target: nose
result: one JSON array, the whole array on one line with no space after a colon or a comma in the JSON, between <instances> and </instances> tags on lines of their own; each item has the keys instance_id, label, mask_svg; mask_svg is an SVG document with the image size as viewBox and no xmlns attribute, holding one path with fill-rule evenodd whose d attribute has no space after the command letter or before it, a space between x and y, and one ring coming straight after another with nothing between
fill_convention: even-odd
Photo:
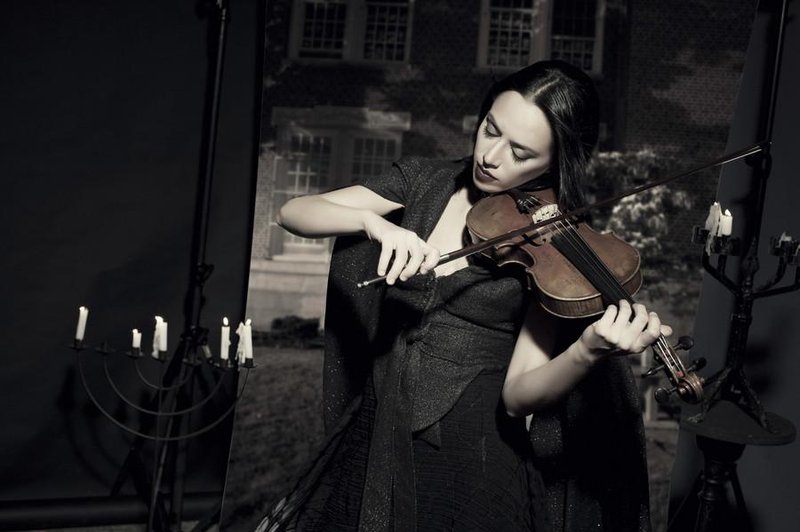
<instances>
[{"instance_id":1,"label":"nose","mask_svg":"<svg viewBox=\"0 0 800 532\"><path fill-rule=\"evenodd\" d=\"M484 167L491 168L497 168L500 164L500 156L501 142L495 142L483 153L482 158L482 162Z\"/></svg>"}]
</instances>

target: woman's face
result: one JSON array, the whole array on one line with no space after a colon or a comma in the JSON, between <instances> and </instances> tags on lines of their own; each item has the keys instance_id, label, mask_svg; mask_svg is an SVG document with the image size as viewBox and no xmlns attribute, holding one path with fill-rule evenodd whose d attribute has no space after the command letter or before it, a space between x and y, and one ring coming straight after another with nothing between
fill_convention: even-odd
<instances>
[{"instance_id":1,"label":"woman's face","mask_svg":"<svg viewBox=\"0 0 800 532\"><path fill-rule=\"evenodd\" d=\"M553 148L553 136L548 121L540 108L515 91L507 91L498 95L480 127L474 147L473 157L474 161L473 180L476 187L485 192L494 193L510 189L521 185L544 174L550 166Z\"/></svg>"}]
</instances>

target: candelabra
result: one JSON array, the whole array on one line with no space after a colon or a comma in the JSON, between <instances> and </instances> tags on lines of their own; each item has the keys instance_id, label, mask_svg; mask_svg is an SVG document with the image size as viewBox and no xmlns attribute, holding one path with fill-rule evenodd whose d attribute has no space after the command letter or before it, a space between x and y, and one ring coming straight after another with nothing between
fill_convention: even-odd
<instances>
[{"instance_id":1,"label":"candelabra","mask_svg":"<svg viewBox=\"0 0 800 532\"><path fill-rule=\"evenodd\" d=\"M123 352L130 358L143 387L150 390L151 398L140 405L125 395L113 377L108 360L121 354L105 342L92 349L101 355L106 381L120 400L144 418L138 428L133 428L110 413L95 394L84 369L84 360L91 347L83 340L89 310L81 307L75 341L69 346L76 353L78 369L83 386L90 400L105 417L122 430L134 436L134 441L111 490L111 495L117 495L128 477L132 475L138 492L148 500L147 530L181 530L185 478L189 441L211 430L230 417L243 393L249 371L253 368L252 345L249 320L241 324L237 331L239 338L234 359L230 358L227 322L222 325L222 339L218 356L213 356L208 344L208 329L201 325L201 314L205 301L203 287L215 268L206 262L206 254L221 86L228 14L228 0L209 0L208 18L216 35L216 47L209 50L208 95L198 183L189 284L185 301L183 327L178 346L170 356L167 344L167 322L156 316L152 357L143 355L139 330L134 330L131 350ZM198 428L191 428L190 419L193 414L206 413L213 398L224 398L224 404L215 417ZM215 381L205 397L195 402L195 386L204 371L210 371ZM153 443L153 477L147 479L142 452L146 443ZM157 364L159 379L155 382L146 376L141 367L148 358L150 364ZM216 508L209 508L209 515L198 527L210 525L218 518L222 502L220 494ZM233 397L221 397L226 388L233 388ZM239 373L243 373L242 383L238 382Z\"/></svg>"},{"instance_id":2,"label":"candelabra","mask_svg":"<svg viewBox=\"0 0 800 532\"><path fill-rule=\"evenodd\" d=\"M731 236L732 218L727 210L723 216L718 205L714 205L704 228L695 227L692 239L694 243L703 245L702 262L704 270L735 297L724 367L706 380L705 394L698 413L682 419L681 428L695 434L697 445L704 457L704 468L697 476L693 490L697 490L699 505L694 524L694 532L749 529L750 519L736 470L736 463L747 445L783 445L795 440L796 430L791 422L778 415L765 410L745 373L744 363L754 301L800 289L800 243L785 233L770 238L770 254L776 258L778 263L771 278L760 286L756 286L755 277L760 268L758 253L769 176L772 165L771 145L787 8L784 0L779 15L772 66L772 76L767 79L763 93L767 98L765 128L761 150L748 156L745 160L750 167L754 185L750 209L752 224L745 239ZM729 481L732 487L736 506L736 512L720 512L720 503L726 499L726 485ZM738 281L732 280L727 273L729 257L738 257ZM794 280L787 284L781 284L789 268L794 268ZM687 496L674 515L670 531L676 523ZM748 242L743 255L743 242Z\"/></svg>"},{"instance_id":3,"label":"candelabra","mask_svg":"<svg viewBox=\"0 0 800 532\"><path fill-rule=\"evenodd\" d=\"M157 316L151 356L146 355L140 346L141 334L134 328L132 347L126 351L117 351L105 341L94 347L83 341L89 312L86 307L80 307L76 337L68 347L75 352L78 371L85 392L98 411L121 430L136 437L131 452L139 452L143 441L152 442L154 446L155 468L150 484L149 501L148 530L169 528L168 522L181 512L176 508L181 496L176 492L173 478L171 511L167 512L161 489L168 463L168 455L172 450L176 464L185 458L185 442L210 431L224 421L234 412L246 386L249 371L254 368L249 320L239 325L235 356L231 358L226 317L221 330L220 353L215 357L207 343L207 330L203 328L194 329L195 333L182 335L181 342L171 357L167 349L166 322ZM106 382L118 399L143 418L138 429L130 426L109 411L97 395L87 376L84 366L86 354L93 351L100 355ZM113 357L127 357L133 365L142 388L152 392L144 407L131 400L121 389L111 372L108 361ZM190 417L204 410L216 398L221 399L223 406L213 419L203 422L201 427L191 428ZM215 381L206 395L195 402L194 383L200 378L203 364L209 367ZM112 495L117 494L130 471L124 466L112 488ZM159 377L156 383L141 366L148 361L157 366ZM233 397L220 397L221 391L230 388L237 390ZM237 383L240 372L244 377Z\"/></svg>"}]
</instances>

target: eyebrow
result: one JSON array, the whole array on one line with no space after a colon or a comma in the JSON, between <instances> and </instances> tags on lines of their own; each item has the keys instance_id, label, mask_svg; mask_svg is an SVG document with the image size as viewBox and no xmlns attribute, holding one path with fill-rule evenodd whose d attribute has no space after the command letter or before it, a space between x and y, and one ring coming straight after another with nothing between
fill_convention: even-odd
<instances>
[{"instance_id":1,"label":"eyebrow","mask_svg":"<svg viewBox=\"0 0 800 532\"><path fill-rule=\"evenodd\" d=\"M537 158L540 154L535 150L529 147L523 145L514 141L510 140L509 143L513 148L517 148L528 152ZM495 129L502 133L502 131L497 124L491 113L487 113L487 120L493 125Z\"/></svg>"}]
</instances>

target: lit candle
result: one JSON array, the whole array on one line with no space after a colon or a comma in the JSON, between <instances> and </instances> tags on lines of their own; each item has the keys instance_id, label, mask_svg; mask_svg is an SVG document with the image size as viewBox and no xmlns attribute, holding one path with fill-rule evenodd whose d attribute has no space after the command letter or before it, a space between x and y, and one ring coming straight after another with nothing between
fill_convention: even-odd
<instances>
[{"instance_id":1,"label":"lit candle","mask_svg":"<svg viewBox=\"0 0 800 532\"><path fill-rule=\"evenodd\" d=\"M141 346L141 338L142 336L138 329L133 329L132 332L132 348L135 349L139 349Z\"/></svg>"},{"instance_id":2,"label":"lit candle","mask_svg":"<svg viewBox=\"0 0 800 532\"><path fill-rule=\"evenodd\" d=\"M230 331L229 322L226 316L223 319L223 324L221 328L220 356L220 360L228 360L229 356L230 336Z\"/></svg>"},{"instance_id":3,"label":"lit candle","mask_svg":"<svg viewBox=\"0 0 800 532\"><path fill-rule=\"evenodd\" d=\"M244 325L244 331L245 349L244 351L245 359L248 359L252 360L253 356L252 337L252 333L251 320L247 319Z\"/></svg>"},{"instance_id":4,"label":"lit candle","mask_svg":"<svg viewBox=\"0 0 800 532\"><path fill-rule=\"evenodd\" d=\"M730 211L727 208L721 216L719 224L718 234L721 236L730 236L732 232L733 217Z\"/></svg>"},{"instance_id":5,"label":"lit candle","mask_svg":"<svg viewBox=\"0 0 800 532\"><path fill-rule=\"evenodd\" d=\"M88 308L82 305L79 309L79 316L75 335L75 339L79 341L83 341L84 337L88 315Z\"/></svg>"}]
</instances>

